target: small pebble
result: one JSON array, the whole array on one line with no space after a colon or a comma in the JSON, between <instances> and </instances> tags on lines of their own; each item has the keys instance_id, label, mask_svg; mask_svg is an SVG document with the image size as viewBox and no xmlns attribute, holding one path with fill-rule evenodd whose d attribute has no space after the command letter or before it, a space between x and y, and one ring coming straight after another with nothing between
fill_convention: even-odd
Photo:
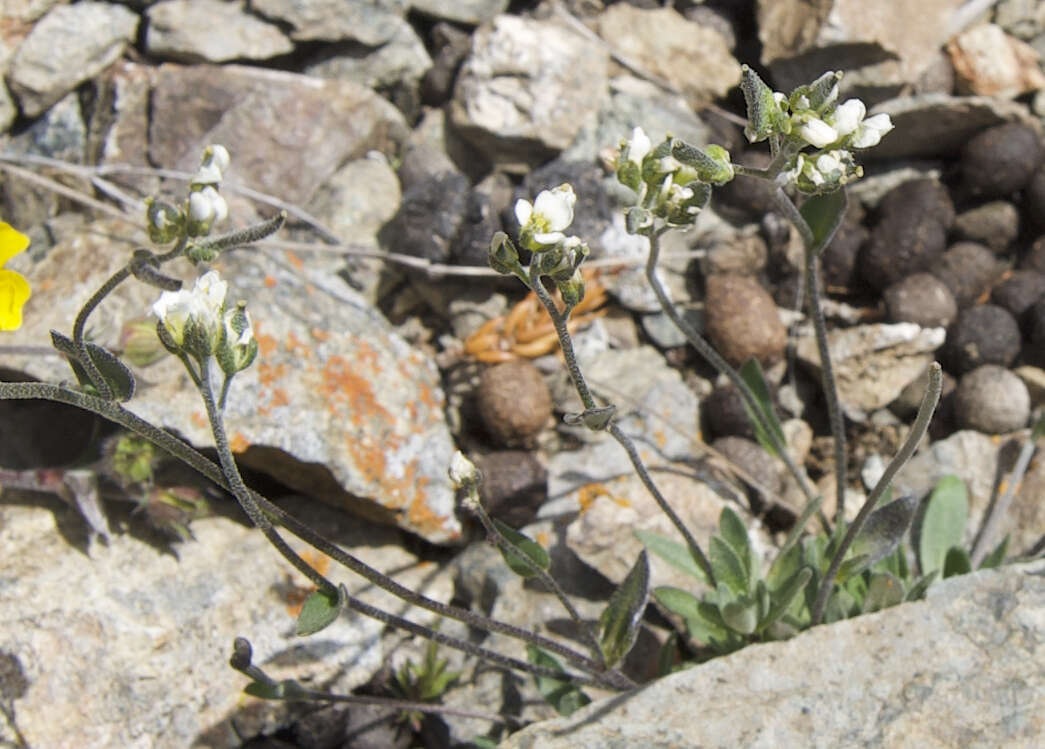
<instances>
[{"instance_id":1,"label":"small pebble","mask_svg":"<svg viewBox=\"0 0 1045 749\"><path fill-rule=\"evenodd\" d=\"M1034 346L1040 347L1045 346L1045 297L1034 303L1024 314L1023 320L1030 343Z\"/></svg>"},{"instance_id":2,"label":"small pebble","mask_svg":"<svg viewBox=\"0 0 1045 749\"><path fill-rule=\"evenodd\" d=\"M736 436L727 436L715 440L710 446L748 474L757 482L759 489L763 490L767 499L773 500L780 494L782 487L782 479L771 456L756 441Z\"/></svg>"},{"instance_id":3,"label":"small pebble","mask_svg":"<svg viewBox=\"0 0 1045 749\"><path fill-rule=\"evenodd\" d=\"M878 206L878 213L882 217L892 214L904 213L910 210L910 206L916 206L919 212L937 219L947 231L951 229L956 217L954 205L946 187L934 178L919 178L904 182L890 190L880 199Z\"/></svg>"},{"instance_id":4,"label":"small pebble","mask_svg":"<svg viewBox=\"0 0 1045 749\"><path fill-rule=\"evenodd\" d=\"M532 445L537 434L548 421L552 412L552 401L549 389L536 367L529 360L519 359L488 367L482 373L477 393L478 412L486 428L497 444L507 447L522 446L528 447Z\"/></svg>"},{"instance_id":5,"label":"small pebble","mask_svg":"<svg viewBox=\"0 0 1045 749\"><path fill-rule=\"evenodd\" d=\"M948 331L944 354L953 373L959 376L985 364L1009 366L1019 354L1021 346L1021 338L1018 324L1013 316L1004 308L994 305L984 304L963 311L957 321Z\"/></svg>"},{"instance_id":6,"label":"small pebble","mask_svg":"<svg viewBox=\"0 0 1045 749\"><path fill-rule=\"evenodd\" d=\"M1020 231L1020 217L1018 209L1013 203L1003 200L995 200L962 212L955 218L954 229L956 235L962 239L983 243L996 252L1003 252L1015 241Z\"/></svg>"},{"instance_id":7,"label":"small pebble","mask_svg":"<svg viewBox=\"0 0 1045 749\"><path fill-rule=\"evenodd\" d=\"M892 322L912 322L924 327L946 327L956 319L958 311L954 296L943 281L928 273L916 273L888 287L883 294L889 318Z\"/></svg>"},{"instance_id":8,"label":"small pebble","mask_svg":"<svg viewBox=\"0 0 1045 749\"><path fill-rule=\"evenodd\" d=\"M736 273L742 275L756 275L765 269L769 252L765 242L758 234L749 234L737 233L712 245L701 263L701 270L705 276L721 273Z\"/></svg>"},{"instance_id":9,"label":"small pebble","mask_svg":"<svg viewBox=\"0 0 1045 749\"><path fill-rule=\"evenodd\" d=\"M1035 171L1023 191L1023 207L1025 215L1029 217L1032 223L1040 229L1045 227L1045 164L1041 164Z\"/></svg>"},{"instance_id":10,"label":"small pebble","mask_svg":"<svg viewBox=\"0 0 1045 749\"><path fill-rule=\"evenodd\" d=\"M991 303L1004 308L1019 320L1030 307L1045 295L1045 274L1032 270L1018 270L1013 272L1005 280L993 288L991 295Z\"/></svg>"},{"instance_id":11,"label":"small pebble","mask_svg":"<svg viewBox=\"0 0 1045 749\"><path fill-rule=\"evenodd\" d=\"M716 274L706 278L705 322L708 335L719 353L731 364L738 367L753 356L764 365L782 358L787 341L787 332L770 294L754 278L733 274Z\"/></svg>"},{"instance_id":12,"label":"small pebble","mask_svg":"<svg viewBox=\"0 0 1045 749\"><path fill-rule=\"evenodd\" d=\"M870 236L869 230L860 222L850 220L848 214L834 237L821 254L820 260L824 281L827 287L851 289L858 285L857 261L860 249Z\"/></svg>"},{"instance_id":13,"label":"small pebble","mask_svg":"<svg viewBox=\"0 0 1045 749\"><path fill-rule=\"evenodd\" d=\"M547 497L547 471L532 452L517 450L503 450L474 456L474 462L482 474L483 480L480 486L480 497L489 514L515 528L523 527L533 521L541 504Z\"/></svg>"},{"instance_id":14,"label":"small pebble","mask_svg":"<svg viewBox=\"0 0 1045 749\"><path fill-rule=\"evenodd\" d=\"M1039 135L1028 127L1018 123L1008 123L986 129L968 141L962 151L961 162L962 173L966 187L972 194L987 198L1006 197L1020 190L1028 184L1033 174L1041 164L1044 153Z\"/></svg>"},{"instance_id":15,"label":"small pebble","mask_svg":"<svg viewBox=\"0 0 1045 749\"><path fill-rule=\"evenodd\" d=\"M724 185L715 188L712 193L712 202L716 211L730 218L759 220L765 214L776 211L775 196L776 187L770 182L759 178L739 175ZM733 159L737 162L751 168L767 168L771 161L770 155L765 151L748 150Z\"/></svg>"},{"instance_id":16,"label":"small pebble","mask_svg":"<svg viewBox=\"0 0 1045 749\"><path fill-rule=\"evenodd\" d=\"M993 365L984 365L961 377L955 396L955 411L958 424L961 428L974 429L991 434L1012 432L1025 426L1030 415L1030 397L1026 386L1018 376L1005 368Z\"/></svg>"},{"instance_id":17,"label":"small pebble","mask_svg":"<svg viewBox=\"0 0 1045 749\"><path fill-rule=\"evenodd\" d=\"M946 231L940 221L930 214L925 212L913 202L903 209L898 208L882 216L860 254L859 261L860 276L874 288L881 290L909 275L928 269L936 263L944 251L946 243Z\"/></svg>"},{"instance_id":18,"label":"small pebble","mask_svg":"<svg viewBox=\"0 0 1045 749\"><path fill-rule=\"evenodd\" d=\"M1045 235L1041 235L1032 242L1025 252L1019 264L1020 269L1031 270L1045 274Z\"/></svg>"},{"instance_id":19,"label":"small pebble","mask_svg":"<svg viewBox=\"0 0 1045 749\"><path fill-rule=\"evenodd\" d=\"M969 306L979 297L986 292L991 285L1001 274L1004 268L996 256L986 246L971 242L958 242L948 248L941 258L927 270L946 284L954 296L960 310Z\"/></svg>"},{"instance_id":20,"label":"small pebble","mask_svg":"<svg viewBox=\"0 0 1045 749\"><path fill-rule=\"evenodd\" d=\"M754 439L754 430L745 410L743 397L738 389L731 384L724 384L715 387L709 395L700 402L700 410L706 421L707 430L714 439L729 436L735 436Z\"/></svg>"}]
</instances>

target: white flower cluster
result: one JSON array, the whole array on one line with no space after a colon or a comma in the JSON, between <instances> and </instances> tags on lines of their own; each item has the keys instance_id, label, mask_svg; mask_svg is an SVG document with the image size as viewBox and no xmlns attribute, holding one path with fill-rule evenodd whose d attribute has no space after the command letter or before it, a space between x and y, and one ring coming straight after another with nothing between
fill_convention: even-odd
<instances>
[{"instance_id":1,"label":"white flower cluster","mask_svg":"<svg viewBox=\"0 0 1045 749\"><path fill-rule=\"evenodd\" d=\"M882 137L893 128L889 115L882 113L865 119L866 107L860 99L850 99L835 108L833 112L822 117L809 116L797 126L796 131L806 142L816 148L821 149L844 140L843 145L848 148L863 149L878 145Z\"/></svg>"},{"instance_id":2,"label":"white flower cluster","mask_svg":"<svg viewBox=\"0 0 1045 749\"><path fill-rule=\"evenodd\" d=\"M241 303L226 311L227 284L216 271L210 271L197 279L191 290L165 291L153 305L152 310L159 320L158 330L161 340L168 349L177 354L186 353L199 360L216 354L222 369L231 374L249 366L256 354L257 346L250 317Z\"/></svg>"},{"instance_id":3,"label":"white flower cluster","mask_svg":"<svg viewBox=\"0 0 1045 749\"><path fill-rule=\"evenodd\" d=\"M521 227L521 235L524 245L537 245L526 247L534 252L561 246L568 248L579 246L582 242L578 237L565 235L564 231L572 223L574 216L574 208L577 198L571 184L564 184L550 190L541 191L533 203L524 199L517 200L515 207L515 215Z\"/></svg>"}]
</instances>

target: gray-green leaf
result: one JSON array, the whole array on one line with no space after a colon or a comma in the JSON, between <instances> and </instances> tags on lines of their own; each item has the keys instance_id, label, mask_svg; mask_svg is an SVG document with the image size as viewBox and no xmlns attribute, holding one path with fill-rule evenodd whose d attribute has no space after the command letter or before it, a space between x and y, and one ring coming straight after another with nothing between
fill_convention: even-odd
<instances>
[{"instance_id":1,"label":"gray-green leaf","mask_svg":"<svg viewBox=\"0 0 1045 749\"><path fill-rule=\"evenodd\" d=\"M493 522L498 531L506 538L514 544L521 554L513 550L499 547L504 560L511 570L522 577L527 578L537 575L534 565L541 570L547 570L550 564L550 557L545 549L527 536L515 530L495 518ZM533 564L527 564L527 559Z\"/></svg>"},{"instance_id":2,"label":"gray-green leaf","mask_svg":"<svg viewBox=\"0 0 1045 749\"><path fill-rule=\"evenodd\" d=\"M943 567L943 577L945 578L967 574L972 570L970 558L968 552L962 547L955 546L948 550L945 559Z\"/></svg>"},{"instance_id":3,"label":"gray-green leaf","mask_svg":"<svg viewBox=\"0 0 1045 749\"><path fill-rule=\"evenodd\" d=\"M716 579L720 586L724 583L734 595L745 595L749 590L749 580L743 564L731 546L718 535L711 537L709 544L709 554L711 566Z\"/></svg>"},{"instance_id":4,"label":"gray-green leaf","mask_svg":"<svg viewBox=\"0 0 1045 749\"><path fill-rule=\"evenodd\" d=\"M919 538L919 559L923 575L943 568L948 549L962 544L964 536L968 507L967 491L964 482L956 476L946 474L937 483L927 502Z\"/></svg>"},{"instance_id":5,"label":"gray-green leaf","mask_svg":"<svg viewBox=\"0 0 1045 749\"><path fill-rule=\"evenodd\" d=\"M546 676L535 676L535 680L538 690L544 699L555 708L560 715L568 716L581 707L590 703L591 699L576 685L568 681ZM552 669L562 673L566 677L566 672L556 658L545 651L533 645L527 645L527 658L532 664Z\"/></svg>"},{"instance_id":6,"label":"gray-green leaf","mask_svg":"<svg viewBox=\"0 0 1045 749\"><path fill-rule=\"evenodd\" d=\"M786 438L775 410L770 392L758 360L752 357L741 366L738 373L755 397L757 412L753 412L746 399L743 402L746 414L754 430L756 439L763 448L772 455L778 455L777 445L786 445Z\"/></svg>"},{"instance_id":7,"label":"gray-green leaf","mask_svg":"<svg viewBox=\"0 0 1045 749\"><path fill-rule=\"evenodd\" d=\"M318 590L313 592L306 598L298 617L296 627L296 634L300 636L310 635L320 631L328 626L336 620L342 609L348 596L347 590L342 584L334 593Z\"/></svg>"},{"instance_id":8,"label":"gray-green leaf","mask_svg":"<svg viewBox=\"0 0 1045 749\"><path fill-rule=\"evenodd\" d=\"M899 604L904 600L906 592L902 582L895 576L887 572L875 572L871 576L867 594L863 603L863 613L869 613L881 610Z\"/></svg>"},{"instance_id":9,"label":"gray-green leaf","mask_svg":"<svg viewBox=\"0 0 1045 749\"><path fill-rule=\"evenodd\" d=\"M628 574L611 597L600 618L600 646L607 666L613 668L627 655L636 640L643 612L648 601L650 572L647 551L643 550Z\"/></svg>"},{"instance_id":10,"label":"gray-green leaf","mask_svg":"<svg viewBox=\"0 0 1045 749\"><path fill-rule=\"evenodd\" d=\"M866 556L868 560L866 566L869 566L891 553L896 547L911 523L917 504L912 496L904 496L872 512L851 547L850 553L853 557Z\"/></svg>"},{"instance_id":11,"label":"gray-green leaf","mask_svg":"<svg viewBox=\"0 0 1045 749\"><path fill-rule=\"evenodd\" d=\"M635 530L635 535L646 548L675 568L703 582L708 583L705 573L695 560L688 547L654 532L643 530Z\"/></svg>"},{"instance_id":12,"label":"gray-green leaf","mask_svg":"<svg viewBox=\"0 0 1045 749\"><path fill-rule=\"evenodd\" d=\"M846 194L844 189L839 189L832 192L809 196L800 208L800 212L811 230L813 235L813 245L808 250L818 253L828 244L841 224L846 212L847 202Z\"/></svg>"}]
</instances>

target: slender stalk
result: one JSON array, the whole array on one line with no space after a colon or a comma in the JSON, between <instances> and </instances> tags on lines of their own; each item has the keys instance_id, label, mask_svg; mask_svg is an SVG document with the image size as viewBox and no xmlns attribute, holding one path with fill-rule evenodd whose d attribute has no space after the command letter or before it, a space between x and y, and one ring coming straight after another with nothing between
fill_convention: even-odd
<instances>
[{"instance_id":1,"label":"slender stalk","mask_svg":"<svg viewBox=\"0 0 1045 749\"><path fill-rule=\"evenodd\" d=\"M858 535L880 499L891 484L896 474L911 458L926 432L942 391L942 371L939 363L933 362L928 369L929 383L920 405L915 421L907 438L897 454L890 463L868 497L843 539L822 581L812 610L811 627L820 623L830 593L833 587L835 577L849 548Z\"/></svg>"},{"instance_id":2,"label":"slender stalk","mask_svg":"<svg viewBox=\"0 0 1045 749\"><path fill-rule=\"evenodd\" d=\"M813 322L816 342L821 363L821 379L834 445L836 488L836 502L835 523L842 523L845 519L845 491L847 483L847 453L844 417L841 410L829 347L826 324L820 300L822 295L818 270L819 253L830 240L830 235L817 242L810 227L794 204L781 188L777 188L774 201L800 233L805 247L805 265L804 270L807 302L809 314Z\"/></svg>"},{"instance_id":3,"label":"slender stalk","mask_svg":"<svg viewBox=\"0 0 1045 749\"><path fill-rule=\"evenodd\" d=\"M793 461L786 445L779 440L774 429L766 421L754 393L737 371L711 346L689 322L679 314L656 275L656 269L660 254L659 238L663 230L653 233L650 237L650 250L646 268L646 276L664 312L702 357L719 372L727 377L739 391L747 404L750 412L759 423L763 431L772 442L775 449L803 492L808 503L814 501L816 495L807 478Z\"/></svg>"},{"instance_id":4,"label":"slender stalk","mask_svg":"<svg viewBox=\"0 0 1045 749\"><path fill-rule=\"evenodd\" d=\"M503 552L512 554L523 561L529 569L558 599L578 628L588 647L593 659L605 665L598 640L589 624L583 619L559 584L546 570L536 563L514 543L500 532L479 500L477 486L471 485L468 489L470 497L467 506L479 519L490 539Z\"/></svg>"},{"instance_id":5,"label":"slender stalk","mask_svg":"<svg viewBox=\"0 0 1045 749\"><path fill-rule=\"evenodd\" d=\"M632 441L611 421L607 426L607 430L626 451L633 466L645 486L658 505L682 536L695 560L702 568L713 587L715 583L715 577L709 561L693 535L668 503L655 484ZM544 288L539 277L531 273L529 285L545 308L554 325L568 370L580 397L587 410L596 409L597 405L579 367L568 328L567 321L569 310L565 314L561 314L551 297Z\"/></svg>"},{"instance_id":6,"label":"slender stalk","mask_svg":"<svg viewBox=\"0 0 1045 749\"><path fill-rule=\"evenodd\" d=\"M1036 448L1034 429L1023 446L1011 473L1005 490L996 502L989 509L980 531L975 539L970 556L971 565L974 569L978 567L989 552L995 541L1001 520L1005 516L1019 486L1022 481Z\"/></svg>"},{"instance_id":7,"label":"slender stalk","mask_svg":"<svg viewBox=\"0 0 1045 749\"><path fill-rule=\"evenodd\" d=\"M598 663L558 642L516 626L428 598L405 587L343 550L254 491L248 489L248 493L268 517L273 519L293 534L343 566L404 601L442 616L463 622L475 628L497 633L532 644L562 657L575 666L593 674L599 674L600 667ZM227 490L232 491L229 482L219 466L198 453L194 448L168 432L159 429L124 408L120 404L49 383L0 383L0 400L42 399L73 405L112 421L148 440ZM613 689L626 689L631 687L614 680L612 671L599 678L599 685ZM574 678L559 673L557 678Z\"/></svg>"},{"instance_id":8,"label":"slender stalk","mask_svg":"<svg viewBox=\"0 0 1045 749\"><path fill-rule=\"evenodd\" d=\"M87 319L100 302L124 280L130 276L129 266L124 266L114 273L88 300L79 312L74 323L72 340L80 363L103 399L113 401L114 395L109 385L89 355L84 338L84 332Z\"/></svg>"}]
</instances>

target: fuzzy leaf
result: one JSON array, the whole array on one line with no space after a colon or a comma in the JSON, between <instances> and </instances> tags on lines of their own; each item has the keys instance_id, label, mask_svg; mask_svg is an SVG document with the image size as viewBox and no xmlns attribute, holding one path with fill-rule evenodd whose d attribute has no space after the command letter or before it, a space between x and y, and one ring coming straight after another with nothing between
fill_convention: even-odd
<instances>
[{"instance_id":1,"label":"fuzzy leaf","mask_svg":"<svg viewBox=\"0 0 1045 749\"><path fill-rule=\"evenodd\" d=\"M811 196L801 205L800 212L811 230L813 235L813 246L807 250L819 253L830 241L841 224L846 212L847 200L844 189L839 189L832 192Z\"/></svg>"},{"instance_id":2,"label":"fuzzy leaf","mask_svg":"<svg viewBox=\"0 0 1045 749\"><path fill-rule=\"evenodd\" d=\"M334 622L340 613L347 597L347 591L342 584L338 589L335 596L320 590L312 592L306 599L297 618L296 634L300 636L310 635L320 631Z\"/></svg>"},{"instance_id":3,"label":"fuzzy leaf","mask_svg":"<svg viewBox=\"0 0 1045 749\"><path fill-rule=\"evenodd\" d=\"M719 525L721 537L725 540L736 553L744 567L747 579L751 580L753 576L754 558L746 526L737 514L729 506L724 506L720 514Z\"/></svg>"},{"instance_id":4,"label":"fuzzy leaf","mask_svg":"<svg viewBox=\"0 0 1045 749\"><path fill-rule=\"evenodd\" d=\"M767 614L759 624L759 630L764 630L784 615L805 588L812 576L812 570L806 567L799 570L771 594L771 605Z\"/></svg>"},{"instance_id":5,"label":"fuzzy leaf","mask_svg":"<svg viewBox=\"0 0 1045 749\"><path fill-rule=\"evenodd\" d=\"M113 354L106 349L91 342L85 342L88 354L112 392L115 400L127 401L134 395L136 385L135 379L129 368ZM53 347L66 356L79 383L86 388L96 389L94 384L81 364L73 341L52 329L51 334Z\"/></svg>"},{"instance_id":6,"label":"fuzzy leaf","mask_svg":"<svg viewBox=\"0 0 1045 749\"><path fill-rule=\"evenodd\" d=\"M722 618L731 629L743 635L748 635L754 632L758 623L758 603L753 597L745 596L739 599L730 602L721 607Z\"/></svg>"},{"instance_id":7,"label":"fuzzy leaf","mask_svg":"<svg viewBox=\"0 0 1045 749\"><path fill-rule=\"evenodd\" d=\"M986 556L985 556L979 567L981 569L988 569L1000 567L1004 562L1010 540L1008 535Z\"/></svg>"},{"instance_id":8,"label":"fuzzy leaf","mask_svg":"<svg viewBox=\"0 0 1045 749\"><path fill-rule=\"evenodd\" d=\"M921 599L925 594L929 586L934 582L938 575L938 570L934 572L924 575L917 580L906 593L905 601L913 601Z\"/></svg>"},{"instance_id":9,"label":"fuzzy leaf","mask_svg":"<svg viewBox=\"0 0 1045 749\"><path fill-rule=\"evenodd\" d=\"M540 569L547 570L550 564L550 557L545 549L527 536L506 525L497 519L493 519L494 524L500 533L514 544L524 556ZM505 562L512 571L524 578L530 578L537 574L519 553L501 548L500 551Z\"/></svg>"},{"instance_id":10,"label":"fuzzy leaf","mask_svg":"<svg viewBox=\"0 0 1045 749\"><path fill-rule=\"evenodd\" d=\"M753 413L747 401L743 401L745 411L755 432L756 439L766 451L775 456L779 454L776 445L786 445L786 438L775 410L770 392L758 360L752 357L741 366L738 373L756 398L758 414Z\"/></svg>"},{"instance_id":11,"label":"fuzzy leaf","mask_svg":"<svg viewBox=\"0 0 1045 749\"><path fill-rule=\"evenodd\" d=\"M685 619L696 618L700 616L699 607L701 602L696 597L686 591L670 586L658 586L652 593L655 600L669 611Z\"/></svg>"},{"instance_id":12,"label":"fuzzy leaf","mask_svg":"<svg viewBox=\"0 0 1045 749\"><path fill-rule=\"evenodd\" d=\"M724 583L734 595L745 595L749 590L748 577L743 564L731 546L718 535L711 537L709 544L709 554L711 566L716 579L720 586Z\"/></svg>"},{"instance_id":13,"label":"fuzzy leaf","mask_svg":"<svg viewBox=\"0 0 1045 749\"><path fill-rule=\"evenodd\" d=\"M877 572L872 574L867 593L863 602L863 613L869 613L881 610L899 604L904 600L906 592L900 579L887 572Z\"/></svg>"},{"instance_id":14,"label":"fuzzy leaf","mask_svg":"<svg viewBox=\"0 0 1045 749\"><path fill-rule=\"evenodd\" d=\"M896 547L907 530L913 518L917 503L912 496L904 496L876 509L871 513L861 531L851 546L851 556L856 557L862 555L868 557L867 567L891 553Z\"/></svg>"},{"instance_id":15,"label":"fuzzy leaf","mask_svg":"<svg viewBox=\"0 0 1045 749\"><path fill-rule=\"evenodd\" d=\"M540 694L550 704L563 716L568 716L580 708L590 703L591 699L577 686L568 681L545 676L535 676L536 685ZM533 645L527 645L527 658L532 664L556 670L566 675L565 671L557 659L545 651Z\"/></svg>"},{"instance_id":16,"label":"fuzzy leaf","mask_svg":"<svg viewBox=\"0 0 1045 749\"><path fill-rule=\"evenodd\" d=\"M945 578L967 574L972 571L971 563L968 552L963 548L959 546L955 546L948 550L944 562L942 576Z\"/></svg>"},{"instance_id":17,"label":"fuzzy leaf","mask_svg":"<svg viewBox=\"0 0 1045 749\"><path fill-rule=\"evenodd\" d=\"M964 482L956 476L946 474L938 481L927 502L921 525L918 548L920 565L923 574L942 569L949 549L963 543L968 507L967 489Z\"/></svg>"},{"instance_id":18,"label":"fuzzy leaf","mask_svg":"<svg viewBox=\"0 0 1045 749\"><path fill-rule=\"evenodd\" d=\"M635 530L635 535L644 545L647 549L675 568L703 582L708 582L703 570L697 563L687 546L650 531L642 530Z\"/></svg>"},{"instance_id":19,"label":"fuzzy leaf","mask_svg":"<svg viewBox=\"0 0 1045 749\"><path fill-rule=\"evenodd\" d=\"M600 618L600 646L607 666L612 668L618 664L632 648L636 640L642 616L649 598L649 585L650 573L647 551L643 550L628 574L611 597Z\"/></svg>"}]
</instances>

